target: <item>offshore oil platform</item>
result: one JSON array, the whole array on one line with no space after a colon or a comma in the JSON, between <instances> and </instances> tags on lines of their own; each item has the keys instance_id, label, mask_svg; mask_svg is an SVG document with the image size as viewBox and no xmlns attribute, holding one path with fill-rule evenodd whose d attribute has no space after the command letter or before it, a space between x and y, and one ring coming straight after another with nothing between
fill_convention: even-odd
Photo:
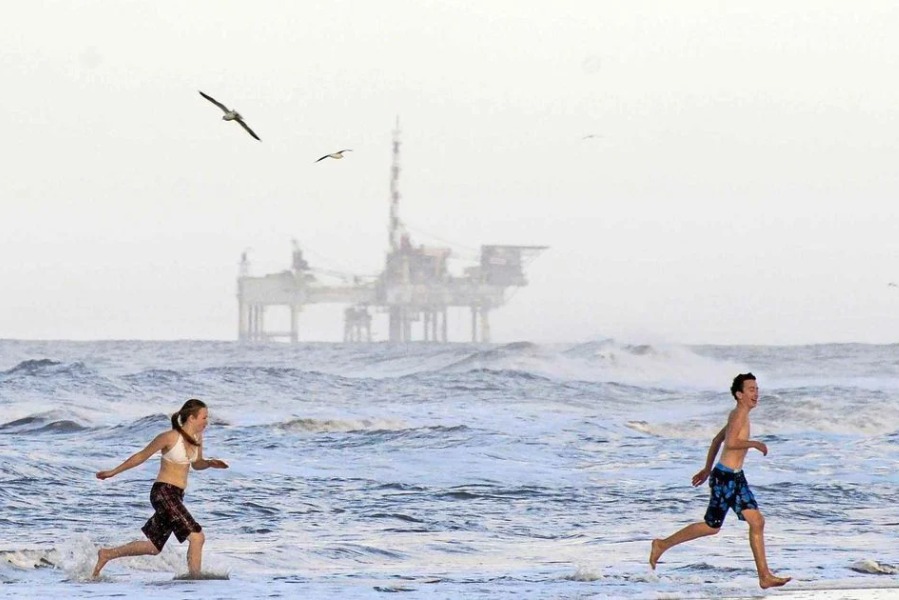
<instances>
[{"instance_id":1,"label":"offshore oil platform","mask_svg":"<svg viewBox=\"0 0 899 600\"><path fill-rule=\"evenodd\" d=\"M298 243L294 240L291 269L262 276L250 276L246 252L242 255L238 280L239 340L250 342L286 339L293 343L299 342L299 317L305 305L319 303L344 304L344 342L371 342L372 310L389 315L389 342L413 342L413 324L418 323L421 341L447 342L447 314L450 307L469 307L471 316L471 342L490 342L489 312L505 303L507 288L527 286L523 268L544 250L547 246L481 245L479 262L464 269L463 275L452 275L448 268L451 248L413 244L399 217L399 163L400 149L398 121L393 133L390 187L389 249L384 270L371 281L355 275L347 283L331 285L321 283L306 260ZM290 331L270 331L265 329L265 312L272 307L286 307L290 316Z\"/></svg>"}]
</instances>

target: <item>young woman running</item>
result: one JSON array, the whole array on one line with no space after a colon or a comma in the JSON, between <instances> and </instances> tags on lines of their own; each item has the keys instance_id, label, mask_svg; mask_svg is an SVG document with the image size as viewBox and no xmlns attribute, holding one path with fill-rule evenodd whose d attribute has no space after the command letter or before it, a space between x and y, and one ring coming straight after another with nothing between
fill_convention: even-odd
<instances>
[{"instance_id":1,"label":"young woman running","mask_svg":"<svg viewBox=\"0 0 899 600\"><path fill-rule=\"evenodd\" d=\"M162 452L159 471L150 493L150 500L155 512L142 529L147 539L133 541L117 547L100 549L92 577L97 577L108 561L121 557L159 554L173 532L180 543L189 540L187 556L188 569L190 577L198 577L201 572L203 546L205 538L202 528L193 518L183 503L183 499L190 467L199 470L210 468L229 468L224 461L217 459L204 459L202 452L202 435L208 420L208 409L202 401L190 398L171 418L172 429L158 435L142 450L134 454L114 469L96 473L97 479L104 480L142 464L158 452Z\"/></svg>"}]
</instances>

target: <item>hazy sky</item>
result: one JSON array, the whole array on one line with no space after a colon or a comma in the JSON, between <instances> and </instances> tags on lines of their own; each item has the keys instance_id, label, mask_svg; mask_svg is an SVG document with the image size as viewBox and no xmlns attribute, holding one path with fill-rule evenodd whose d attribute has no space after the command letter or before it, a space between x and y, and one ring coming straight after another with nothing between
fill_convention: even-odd
<instances>
[{"instance_id":1,"label":"hazy sky","mask_svg":"<svg viewBox=\"0 0 899 600\"><path fill-rule=\"evenodd\" d=\"M538 244L552 247L528 268L529 281L492 318L493 341L574 342L598 338L695 343L899 342L899 279L899 83L899 5L891 1L700 2L461 0L135 2L106 1L12 2L0 22L0 128L3 132L0 190L0 338L89 339L236 339L236 264L247 247L254 275L288 268L291 238L298 238L313 268L372 274L381 270L386 250L391 130L399 115L403 142L400 212L416 243L451 246L459 259L474 258L481 244ZM300 320L305 340L339 340L343 333L339 307L311 307ZM263 141L258 143L198 95L199 89L238 109ZM455 340L469 331L466 312L450 313ZM354 149L341 161L314 159L340 148ZM385 338L385 316L377 315L376 336Z\"/></svg>"}]
</instances>

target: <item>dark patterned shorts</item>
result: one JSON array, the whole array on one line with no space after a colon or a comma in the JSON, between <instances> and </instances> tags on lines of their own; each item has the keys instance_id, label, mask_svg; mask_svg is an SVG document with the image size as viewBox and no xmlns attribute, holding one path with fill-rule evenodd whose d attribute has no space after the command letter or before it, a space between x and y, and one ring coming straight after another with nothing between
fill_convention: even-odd
<instances>
[{"instance_id":1,"label":"dark patterned shorts","mask_svg":"<svg viewBox=\"0 0 899 600\"><path fill-rule=\"evenodd\" d=\"M719 464L712 470L709 481L711 492L709 504L704 517L705 523L713 528L720 528L729 509L734 510L740 520L746 521L742 514L744 510L758 510L758 505L742 470L735 472Z\"/></svg>"},{"instance_id":2,"label":"dark patterned shorts","mask_svg":"<svg viewBox=\"0 0 899 600\"><path fill-rule=\"evenodd\" d=\"M160 482L155 482L151 489L150 500L155 512L142 528L142 532L160 552L173 532L180 543L184 542L191 533L202 531L202 527L197 523L183 504L184 490L171 484Z\"/></svg>"}]
</instances>

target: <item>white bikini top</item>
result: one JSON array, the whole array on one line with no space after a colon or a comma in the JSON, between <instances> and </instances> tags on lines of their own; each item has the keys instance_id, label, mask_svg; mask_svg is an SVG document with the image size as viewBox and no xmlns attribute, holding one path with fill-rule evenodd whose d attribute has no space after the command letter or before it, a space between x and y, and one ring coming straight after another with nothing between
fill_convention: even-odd
<instances>
[{"instance_id":1,"label":"white bikini top","mask_svg":"<svg viewBox=\"0 0 899 600\"><path fill-rule=\"evenodd\" d=\"M187 465L196 461L199 454L198 448L195 447L192 455L188 455L185 446L185 442L183 436L179 434L178 436L178 440L167 452L162 455L162 459L180 465Z\"/></svg>"}]
</instances>

